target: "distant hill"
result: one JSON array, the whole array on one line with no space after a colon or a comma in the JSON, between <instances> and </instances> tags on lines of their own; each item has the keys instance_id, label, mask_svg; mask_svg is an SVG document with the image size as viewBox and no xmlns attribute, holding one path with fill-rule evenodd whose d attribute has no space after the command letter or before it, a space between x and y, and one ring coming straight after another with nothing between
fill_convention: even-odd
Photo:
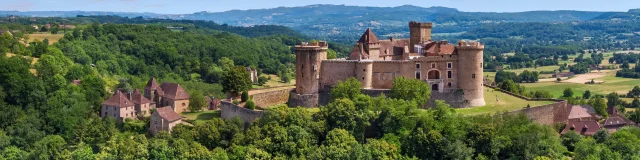
<instances>
[{"instance_id":1,"label":"distant hill","mask_svg":"<svg viewBox=\"0 0 640 160\"><path fill-rule=\"evenodd\" d=\"M52 16L69 17L79 15L115 15L119 16L172 19L203 20L214 21L219 24L227 24L233 26L280 25L291 28L301 33L320 39L348 42L354 41L366 28L373 28L374 32L382 37L406 37L408 33L407 25L408 21L427 21L435 23L433 33L457 33L464 32L483 24L494 24L508 22L557 22L580 21L595 19L606 19L612 16L625 16L627 12L603 12L562 10L558 11L537 11L500 13L496 12L463 12L454 8L440 7L423 7L408 5L393 7L379 7L332 5L311 5L298 7L282 7L266 9L236 10L221 12L199 12L191 14L166 14L144 13L104 12L76 11L54 11L32 12L0 11L0 15L41 16Z\"/></svg>"}]
</instances>

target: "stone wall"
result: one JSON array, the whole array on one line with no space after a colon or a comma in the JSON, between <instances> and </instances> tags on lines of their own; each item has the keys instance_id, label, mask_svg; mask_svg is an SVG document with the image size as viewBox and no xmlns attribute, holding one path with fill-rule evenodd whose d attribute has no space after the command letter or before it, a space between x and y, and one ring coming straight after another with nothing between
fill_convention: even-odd
<instances>
[{"instance_id":1,"label":"stone wall","mask_svg":"<svg viewBox=\"0 0 640 160\"><path fill-rule=\"evenodd\" d=\"M241 119L246 123L250 123L263 116L264 112L265 111L259 110L250 110L236 105L230 102L224 101L222 101L220 105L221 111L221 118L224 119L230 119L235 117L239 117Z\"/></svg>"},{"instance_id":2,"label":"stone wall","mask_svg":"<svg viewBox=\"0 0 640 160\"><path fill-rule=\"evenodd\" d=\"M298 94L294 92L296 91L292 91L288 93L290 94L289 98L289 102L288 103L289 107L298 107L311 108L318 107L320 106L319 101L319 94Z\"/></svg>"},{"instance_id":3,"label":"stone wall","mask_svg":"<svg viewBox=\"0 0 640 160\"><path fill-rule=\"evenodd\" d=\"M265 108L270 106L284 104L288 102L290 96L290 92L294 89L287 88L283 88L283 89L265 92L258 93L250 95L251 97L252 95L253 100L257 107Z\"/></svg>"},{"instance_id":4,"label":"stone wall","mask_svg":"<svg viewBox=\"0 0 640 160\"><path fill-rule=\"evenodd\" d=\"M431 93L431 97L427 102L426 106L424 107L435 107L436 103L436 100L442 100L446 103L450 105L450 107L455 108L462 108L471 107L468 102L461 93L454 91L446 91L448 92L436 93L438 92L433 92Z\"/></svg>"},{"instance_id":5,"label":"stone wall","mask_svg":"<svg viewBox=\"0 0 640 160\"><path fill-rule=\"evenodd\" d=\"M518 114L522 113L528 116L532 120L538 123L545 125L552 125L556 123L565 123L567 122L570 110L570 105L568 105L567 101L559 101L554 103L535 107L527 108L515 111L509 112L513 114Z\"/></svg>"}]
</instances>

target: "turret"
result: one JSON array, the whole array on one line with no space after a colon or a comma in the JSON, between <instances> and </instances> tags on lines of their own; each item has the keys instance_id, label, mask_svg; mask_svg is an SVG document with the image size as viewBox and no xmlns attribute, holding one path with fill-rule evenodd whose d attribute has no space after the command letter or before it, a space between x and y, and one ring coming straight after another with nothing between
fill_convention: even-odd
<instances>
[{"instance_id":1,"label":"turret","mask_svg":"<svg viewBox=\"0 0 640 160\"><path fill-rule=\"evenodd\" d=\"M326 60L328 47L327 43L323 41L319 42L311 43L304 42L300 45L295 45L296 63L296 94L313 94L318 93L319 85L319 77L322 60Z\"/></svg>"},{"instance_id":2,"label":"turret","mask_svg":"<svg viewBox=\"0 0 640 160\"><path fill-rule=\"evenodd\" d=\"M463 72L458 72L458 84L459 88L463 91L465 99L468 101L470 106L485 106L483 87L483 54L484 46L478 42L470 42L460 41L456 47L459 55L458 58L458 69Z\"/></svg>"},{"instance_id":3,"label":"turret","mask_svg":"<svg viewBox=\"0 0 640 160\"><path fill-rule=\"evenodd\" d=\"M410 33L410 43L409 48L411 53L415 53L414 46L414 45L418 45L422 43L423 42L431 41L431 35L432 23L428 22L423 23L412 21L409 23Z\"/></svg>"},{"instance_id":4,"label":"turret","mask_svg":"<svg viewBox=\"0 0 640 160\"><path fill-rule=\"evenodd\" d=\"M372 79L373 61L371 60L361 60L357 62L355 70L356 76L356 77L362 84L362 88L367 89L373 88L372 87Z\"/></svg>"}]
</instances>

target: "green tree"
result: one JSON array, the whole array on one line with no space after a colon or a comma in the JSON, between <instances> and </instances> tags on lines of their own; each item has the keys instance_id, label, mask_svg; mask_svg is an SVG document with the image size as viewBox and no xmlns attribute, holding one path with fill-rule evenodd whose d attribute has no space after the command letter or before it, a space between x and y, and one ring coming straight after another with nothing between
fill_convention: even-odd
<instances>
[{"instance_id":1,"label":"green tree","mask_svg":"<svg viewBox=\"0 0 640 160\"><path fill-rule=\"evenodd\" d=\"M328 49L327 54L327 59L336 59L337 57L337 52L331 49Z\"/></svg>"},{"instance_id":2,"label":"green tree","mask_svg":"<svg viewBox=\"0 0 640 160\"><path fill-rule=\"evenodd\" d=\"M202 108L206 108L207 107L207 103L201 91L195 90L197 91L193 91L190 95L189 105L188 107L191 112L196 112L202 110Z\"/></svg>"},{"instance_id":3,"label":"green tree","mask_svg":"<svg viewBox=\"0 0 640 160\"><path fill-rule=\"evenodd\" d=\"M618 94L615 92L613 92L611 93L606 96L607 100L607 107L614 107L618 105L621 101Z\"/></svg>"},{"instance_id":4,"label":"green tree","mask_svg":"<svg viewBox=\"0 0 640 160\"><path fill-rule=\"evenodd\" d=\"M34 158L39 159L59 159L62 155L66 144L65 140L61 137L56 135L49 135L38 141L34 144L34 149L35 149L33 154Z\"/></svg>"},{"instance_id":5,"label":"green tree","mask_svg":"<svg viewBox=\"0 0 640 160\"><path fill-rule=\"evenodd\" d=\"M393 98L401 99L410 101L414 101L420 106L424 105L430 97L431 93L431 88L427 84L422 81L415 79L407 79L403 77L399 77L394 80L393 85L390 92L390 97Z\"/></svg>"},{"instance_id":6,"label":"green tree","mask_svg":"<svg viewBox=\"0 0 640 160\"><path fill-rule=\"evenodd\" d=\"M249 78L249 74L245 68L240 66L237 66L231 70L226 74L224 79L223 82L223 91L231 93L233 95L238 95L240 92L247 91L252 88L251 84L252 85L251 81Z\"/></svg>"},{"instance_id":7,"label":"green tree","mask_svg":"<svg viewBox=\"0 0 640 160\"><path fill-rule=\"evenodd\" d=\"M590 90L586 90L583 94L582 97L583 99L587 99L591 98L591 94Z\"/></svg>"},{"instance_id":8,"label":"green tree","mask_svg":"<svg viewBox=\"0 0 640 160\"><path fill-rule=\"evenodd\" d=\"M570 88L565 88L563 92L563 97L568 98L569 98L573 97L574 93L572 89Z\"/></svg>"},{"instance_id":9,"label":"green tree","mask_svg":"<svg viewBox=\"0 0 640 160\"><path fill-rule=\"evenodd\" d=\"M249 98L248 91L243 91L241 95L241 101L243 102L247 102L245 101L249 100Z\"/></svg>"},{"instance_id":10,"label":"green tree","mask_svg":"<svg viewBox=\"0 0 640 160\"><path fill-rule=\"evenodd\" d=\"M592 105L596 112L598 114L604 117L608 117L608 114L606 110L607 108L607 104L606 104L604 99L600 97L599 97L595 99L591 105Z\"/></svg>"},{"instance_id":11,"label":"green tree","mask_svg":"<svg viewBox=\"0 0 640 160\"><path fill-rule=\"evenodd\" d=\"M565 147L567 147L568 150L572 152L573 150L574 152L575 144L577 143L583 139L583 137L575 132L574 131L570 131L561 136L562 142Z\"/></svg>"},{"instance_id":12,"label":"green tree","mask_svg":"<svg viewBox=\"0 0 640 160\"><path fill-rule=\"evenodd\" d=\"M358 143L353 136L349 134L349 132L343 129L334 129L329 131L324 142L323 141L321 149L324 153L323 152L323 156L328 159L347 159L354 145L357 145Z\"/></svg>"},{"instance_id":13,"label":"green tree","mask_svg":"<svg viewBox=\"0 0 640 160\"><path fill-rule=\"evenodd\" d=\"M338 81L338 82L330 92L330 96L332 100L334 100L342 98L352 99L356 96L362 94L361 91L362 85L360 81L353 77L351 77L342 82L343 81Z\"/></svg>"},{"instance_id":14,"label":"green tree","mask_svg":"<svg viewBox=\"0 0 640 160\"><path fill-rule=\"evenodd\" d=\"M260 76L258 79L258 84L259 86L263 86L268 80L268 78L264 76Z\"/></svg>"},{"instance_id":15,"label":"green tree","mask_svg":"<svg viewBox=\"0 0 640 160\"><path fill-rule=\"evenodd\" d=\"M252 110L256 109L255 108L255 102L254 104L253 100L249 99L251 100L247 100L245 104L245 108Z\"/></svg>"}]
</instances>

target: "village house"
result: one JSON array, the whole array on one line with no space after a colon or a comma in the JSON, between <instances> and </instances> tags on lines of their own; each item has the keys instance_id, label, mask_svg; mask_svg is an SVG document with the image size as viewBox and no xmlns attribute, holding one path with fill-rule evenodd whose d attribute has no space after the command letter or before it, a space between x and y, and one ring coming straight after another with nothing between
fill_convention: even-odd
<instances>
[{"instance_id":1,"label":"village house","mask_svg":"<svg viewBox=\"0 0 640 160\"><path fill-rule=\"evenodd\" d=\"M145 91L145 97L150 100L154 103L156 107L159 106L169 106L177 113L181 113L187 110L189 104L189 100L190 96L179 84L166 82L159 85L158 84L155 78L151 78L148 82L144 89Z\"/></svg>"},{"instance_id":2,"label":"village house","mask_svg":"<svg viewBox=\"0 0 640 160\"><path fill-rule=\"evenodd\" d=\"M116 90L115 94L108 99L102 103L101 112L100 116L104 118L107 117L112 117L121 122L128 118L134 119L136 118L135 109L135 104L124 95L120 90Z\"/></svg>"},{"instance_id":3,"label":"village house","mask_svg":"<svg viewBox=\"0 0 640 160\"><path fill-rule=\"evenodd\" d=\"M134 93L130 93L130 99L135 105L136 115L146 117L151 115L151 113L150 109L152 109L151 102L150 100L143 96L139 90L137 89L136 89L132 92Z\"/></svg>"},{"instance_id":4,"label":"village house","mask_svg":"<svg viewBox=\"0 0 640 160\"><path fill-rule=\"evenodd\" d=\"M151 115L150 120L150 125L149 129L150 133L154 135L161 131L164 131L171 132L172 128L176 125L182 123L181 117L177 114L179 113L174 112L172 108L167 106L168 107L165 107L157 108L155 112Z\"/></svg>"},{"instance_id":5,"label":"village house","mask_svg":"<svg viewBox=\"0 0 640 160\"><path fill-rule=\"evenodd\" d=\"M603 120L599 123L602 118L601 116L596 114L595 110L589 105L572 105L569 115L568 120L566 127L561 131L561 134L566 134L567 132L574 131L579 134L586 136L592 136L596 132L601 129L606 129L610 133L616 132L619 129L626 126L631 126L636 125L634 122L628 119L623 116L619 115L618 110L613 107L609 107L607 110L609 117Z\"/></svg>"}]
</instances>

